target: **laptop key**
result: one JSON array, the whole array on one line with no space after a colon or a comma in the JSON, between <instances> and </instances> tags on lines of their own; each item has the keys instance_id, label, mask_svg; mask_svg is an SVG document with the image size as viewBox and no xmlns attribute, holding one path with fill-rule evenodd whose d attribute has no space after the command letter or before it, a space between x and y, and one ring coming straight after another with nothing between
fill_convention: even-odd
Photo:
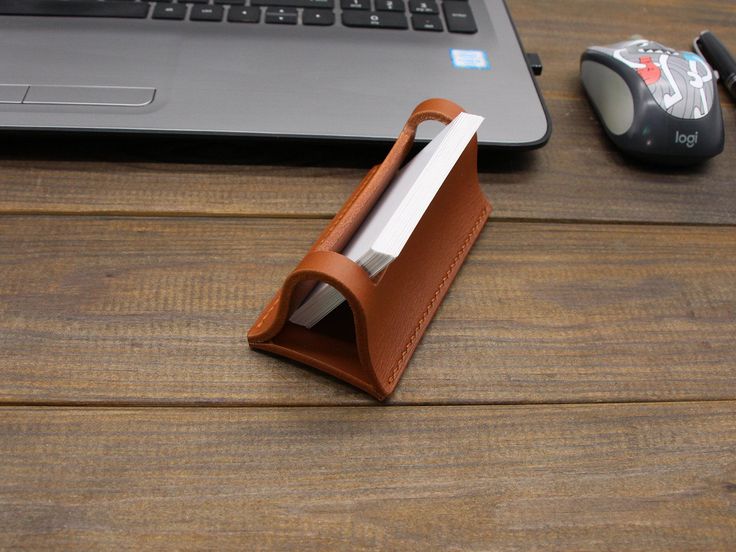
<instances>
[{"instance_id":1,"label":"laptop key","mask_svg":"<svg viewBox=\"0 0 736 552\"><path fill-rule=\"evenodd\" d=\"M412 13L431 14L438 14L439 12L437 4L434 0L409 0L409 8Z\"/></svg>"},{"instance_id":2,"label":"laptop key","mask_svg":"<svg viewBox=\"0 0 736 552\"><path fill-rule=\"evenodd\" d=\"M66 0L62 2L55 0L0 0L0 15L54 16L81 17L147 18L149 8L148 2L130 2L113 0L104 2L83 0Z\"/></svg>"},{"instance_id":3,"label":"laptop key","mask_svg":"<svg viewBox=\"0 0 736 552\"><path fill-rule=\"evenodd\" d=\"M341 8L344 10L370 10L370 0L341 0Z\"/></svg>"},{"instance_id":4,"label":"laptop key","mask_svg":"<svg viewBox=\"0 0 736 552\"><path fill-rule=\"evenodd\" d=\"M477 32L477 27L471 10L468 2L461 0L448 0L443 3L443 10L449 32L472 34Z\"/></svg>"},{"instance_id":5,"label":"laptop key","mask_svg":"<svg viewBox=\"0 0 736 552\"><path fill-rule=\"evenodd\" d=\"M439 17L435 15L414 14L411 18L412 22L412 26L414 30L423 31L434 31L439 32L443 31L442 23Z\"/></svg>"},{"instance_id":6,"label":"laptop key","mask_svg":"<svg viewBox=\"0 0 736 552\"><path fill-rule=\"evenodd\" d=\"M266 10L265 22L269 24L274 24L297 25L298 13L296 8L286 7L271 7Z\"/></svg>"},{"instance_id":7,"label":"laptop key","mask_svg":"<svg viewBox=\"0 0 736 552\"><path fill-rule=\"evenodd\" d=\"M377 11L392 11L405 12L405 5L403 0L375 0L375 7Z\"/></svg>"},{"instance_id":8,"label":"laptop key","mask_svg":"<svg viewBox=\"0 0 736 552\"><path fill-rule=\"evenodd\" d=\"M334 0L251 0L251 6L281 7L310 8L319 8L330 9L334 8Z\"/></svg>"},{"instance_id":9,"label":"laptop key","mask_svg":"<svg viewBox=\"0 0 736 552\"><path fill-rule=\"evenodd\" d=\"M346 11L342 13L342 24L349 27L368 27L398 29L408 29L408 23L404 13L386 12L376 12L356 11Z\"/></svg>"},{"instance_id":10,"label":"laptop key","mask_svg":"<svg viewBox=\"0 0 736 552\"><path fill-rule=\"evenodd\" d=\"M191 21L210 21L217 22L222 21L224 13L222 6L212 5L200 5L196 4L191 7L190 18Z\"/></svg>"},{"instance_id":11,"label":"laptop key","mask_svg":"<svg viewBox=\"0 0 736 552\"><path fill-rule=\"evenodd\" d=\"M335 21L335 15L331 10L321 9L304 9L302 15L302 23L305 25L309 25L326 26L333 25Z\"/></svg>"},{"instance_id":12,"label":"laptop key","mask_svg":"<svg viewBox=\"0 0 736 552\"><path fill-rule=\"evenodd\" d=\"M178 20L182 20L185 18L187 9L186 5L182 4L173 4L157 3L153 11L152 18L155 19Z\"/></svg>"},{"instance_id":13,"label":"laptop key","mask_svg":"<svg viewBox=\"0 0 736 552\"><path fill-rule=\"evenodd\" d=\"M234 7L236 6L230 8L227 19L229 22L252 23L258 23L260 19L261 11L259 7Z\"/></svg>"}]
</instances>

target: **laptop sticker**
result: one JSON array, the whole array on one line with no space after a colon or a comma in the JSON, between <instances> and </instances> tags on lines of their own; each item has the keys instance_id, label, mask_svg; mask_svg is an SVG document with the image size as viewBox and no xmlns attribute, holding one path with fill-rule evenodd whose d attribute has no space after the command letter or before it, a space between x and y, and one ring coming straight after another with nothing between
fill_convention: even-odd
<instances>
[{"instance_id":1,"label":"laptop sticker","mask_svg":"<svg viewBox=\"0 0 736 552\"><path fill-rule=\"evenodd\" d=\"M486 52L481 50L450 49L450 55L452 63L455 68L467 69L490 70L490 64Z\"/></svg>"}]
</instances>

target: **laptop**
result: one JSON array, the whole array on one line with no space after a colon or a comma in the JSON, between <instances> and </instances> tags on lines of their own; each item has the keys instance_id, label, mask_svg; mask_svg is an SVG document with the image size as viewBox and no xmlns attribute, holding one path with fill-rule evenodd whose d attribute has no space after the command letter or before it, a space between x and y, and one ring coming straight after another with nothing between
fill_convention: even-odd
<instances>
[{"instance_id":1,"label":"laptop","mask_svg":"<svg viewBox=\"0 0 736 552\"><path fill-rule=\"evenodd\" d=\"M218 135L337 141L393 141L414 105L431 96L452 99L467 111L487 118L479 133L479 144L490 147L531 148L543 145L550 135L550 121L504 0L0 0L0 130ZM429 140L438 130L421 125L418 140Z\"/></svg>"}]
</instances>

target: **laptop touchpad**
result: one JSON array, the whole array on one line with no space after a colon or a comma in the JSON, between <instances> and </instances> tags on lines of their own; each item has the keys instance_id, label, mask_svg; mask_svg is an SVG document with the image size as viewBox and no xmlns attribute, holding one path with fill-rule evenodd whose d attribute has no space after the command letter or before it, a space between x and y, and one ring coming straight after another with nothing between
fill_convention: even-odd
<instances>
[{"instance_id":1,"label":"laptop touchpad","mask_svg":"<svg viewBox=\"0 0 736 552\"><path fill-rule=\"evenodd\" d=\"M30 85L22 101L23 104L60 105L101 106L142 107L149 104L153 101L156 89L144 87L122 87L88 86L38 85Z\"/></svg>"}]
</instances>

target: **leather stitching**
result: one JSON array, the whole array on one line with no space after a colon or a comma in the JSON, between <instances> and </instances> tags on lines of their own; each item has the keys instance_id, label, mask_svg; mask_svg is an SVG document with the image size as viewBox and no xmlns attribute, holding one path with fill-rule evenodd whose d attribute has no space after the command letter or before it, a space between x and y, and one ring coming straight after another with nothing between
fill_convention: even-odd
<instances>
[{"instance_id":1,"label":"leather stitching","mask_svg":"<svg viewBox=\"0 0 736 552\"><path fill-rule=\"evenodd\" d=\"M254 328L254 329L259 330L262 325L273 309L274 309L278 302L280 297L280 291L274 298L271 303L270 307L260 316ZM259 340L255 342L260 342Z\"/></svg>"},{"instance_id":2,"label":"leather stitching","mask_svg":"<svg viewBox=\"0 0 736 552\"><path fill-rule=\"evenodd\" d=\"M478 233L481 223L488 211L487 207L484 207L481 212L457 253L453 259L448 269L439 283L430 301L416 325L412 334L409 338L394 368L388 378L388 384L393 383L396 378L398 372L404 363L410 347L413 344L427 317L454 268L460 260L474 235Z\"/></svg>"}]
</instances>

